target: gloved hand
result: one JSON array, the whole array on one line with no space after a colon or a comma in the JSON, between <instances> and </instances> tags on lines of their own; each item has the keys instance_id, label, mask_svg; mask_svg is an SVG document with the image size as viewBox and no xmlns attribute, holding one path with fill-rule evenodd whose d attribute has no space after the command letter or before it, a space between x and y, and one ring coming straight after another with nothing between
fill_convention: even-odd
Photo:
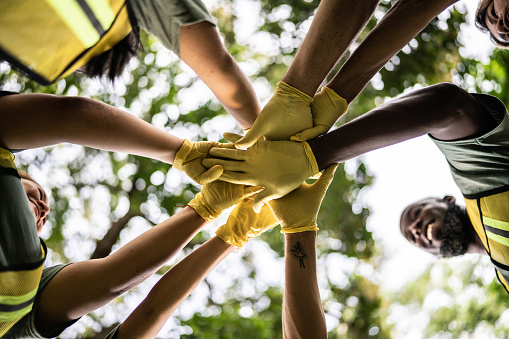
<instances>
[{"instance_id":1,"label":"gloved hand","mask_svg":"<svg viewBox=\"0 0 509 339\"><path fill-rule=\"evenodd\" d=\"M195 142L185 139L184 142L176 154L173 167L180 171L184 172L193 180L199 184L205 184L213 181L219 178L223 171L222 166L215 166L209 169L205 168L201 163L204 158L207 157L209 149L214 146L218 147L222 145L217 142Z\"/></svg>"},{"instance_id":2,"label":"gloved hand","mask_svg":"<svg viewBox=\"0 0 509 339\"><path fill-rule=\"evenodd\" d=\"M252 197L245 199L235 207L228 218L226 224L218 228L216 235L224 241L239 248L245 245L249 240L274 227L278 222L268 205L263 206L259 214L253 211L253 201Z\"/></svg>"},{"instance_id":3,"label":"gloved hand","mask_svg":"<svg viewBox=\"0 0 509 339\"><path fill-rule=\"evenodd\" d=\"M311 109L313 117L313 123L314 127L302 131L289 139L293 141L306 141L317 137L322 134L327 133L335 123L348 109L347 101L336 93L331 89L326 87L322 87L321 91L313 97L313 102L311 105Z\"/></svg>"},{"instance_id":4,"label":"gloved hand","mask_svg":"<svg viewBox=\"0 0 509 339\"><path fill-rule=\"evenodd\" d=\"M222 181L214 181L203 186L200 192L187 204L194 209L199 215L209 223L218 217L224 210L240 203L245 198L252 196L261 191L263 187L240 185L233 184Z\"/></svg>"},{"instance_id":5,"label":"gloved hand","mask_svg":"<svg viewBox=\"0 0 509 339\"><path fill-rule=\"evenodd\" d=\"M307 231L317 231L318 229L316 221L319 209L328 188L332 180L338 164L334 164L327 168L316 182L310 185L303 183L300 187L281 198L270 201L268 204L281 225L281 233L295 233Z\"/></svg>"},{"instance_id":6,"label":"gloved hand","mask_svg":"<svg viewBox=\"0 0 509 339\"><path fill-rule=\"evenodd\" d=\"M208 153L215 158L207 158L202 161L203 165L208 168L219 165L225 169L219 179L232 183L266 187L254 199L253 208L258 213L262 206L270 200L282 197L296 188L306 179L319 172L316 160L310 147L306 142L274 141L261 140L246 150L229 149L213 147ZM241 136L225 132L224 137L228 140L233 142Z\"/></svg>"},{"instance_id":7,"label":"gloved hand","mask_svg":"<svg viewBox=\"0 0 509 339\"><path fill-rule=\"evenodd\" d=\"M235 143L237 148L245 149L251 146L263 136L269 140L289 140L290 137L301 131L313 127L313 118L311 112L310 106L312 98L299 90L281 81L280 81L275 92L245 136Z\"/></svg>"}]
</instances>

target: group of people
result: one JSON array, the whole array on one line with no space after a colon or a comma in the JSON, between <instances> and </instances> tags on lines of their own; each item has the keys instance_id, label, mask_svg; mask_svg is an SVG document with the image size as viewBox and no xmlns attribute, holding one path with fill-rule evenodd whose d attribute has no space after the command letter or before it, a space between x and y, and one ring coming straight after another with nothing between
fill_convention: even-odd
<instances>
[{"instance_id":1,"label":"group of people","mask_svg":"<svg viewBox=\"0 0 509 339\"><path fill-rule=\"evenodd\" d=\"M288 70L279 83L274 95L261 111L250 82L222 44L211 15L199 0L115 0L67 1L11 0L0 3L0 55L14 66L42 83L51 83L77 70L92 76L106 75L112 79L120 75L139 45L139 27L148 30L192 68L247 133L243 136L227 133L228 144L184 140L160 130L126 112L88 98L0 92L0 338L56 337L80 318L142 282L182 249L205 224L215 219L226 209L235 206L227 221L213 237L168 271L127 319L110 333L107 338L153 338L192 289L227 255L261 233L279 224L285 236L285 286L283 304L283 331L285 338L327 338L325 318L318 291L315 246L318 210L338 163L367 152L428 133L447 159L455 181L464 196L466 207L455 204L455 197L428 198L408 206L401 215L401 234L414 245L438 256L448 257L469 252L489 255L506 290L509 286L509 217L506 206L509 202L509 123L504 103L490 95L467 93L453 84L438 84L400 96L329 132L373 76L437 15L457 0L398 0L350 56L330 82L317 91L327 75L363 29L378 5L378 0L321 0L308 33ZM26 173L15 170L14 155L15 151L67 142L104 150L146 156L172 165L204 187L185 208L105 258L43 268L46 251L45 243L38 236L50 212L49 199L43 189ZM504 0L480 0L475 22L500 47L509 45L509 3ZM315 184L307 185L304 181L323 170Z\"/></svg>"}]
</instances>

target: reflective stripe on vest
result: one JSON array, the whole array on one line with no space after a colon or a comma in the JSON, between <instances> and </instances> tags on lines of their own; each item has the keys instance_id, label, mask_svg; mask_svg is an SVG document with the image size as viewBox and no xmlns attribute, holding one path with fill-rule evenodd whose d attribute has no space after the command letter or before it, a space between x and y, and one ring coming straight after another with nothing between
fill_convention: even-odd
<instances>
[{"instance_id":1,"label":"reflective stripe on vest","mask_svg":"<svg viewBox=\"0 0 509 339\"><path fill-rule=\"evenodd\" d=\"M474 228L484 245L496 269L496 275L509 294L509 191L506 191L485 196L473 197L465 198L467 211Z\"/></svg>"},{"instance_id":2,"label":"reflective stripe on vest","mask_svg":"<svg viewBox=\"0 0 509 339\"><path fill-rule=\"evenodd\" d=\"M46 85L56 81L66 76L85 64L92 58L111 48L125 37L132 30L127 12L126 0L0 0L0 56L15 67L21 70L40 83Z\"/></svg>"},{"instance_id":3,"label":"reflective stripe on vest","mask_svg":"<svg viewBox=\"0 0 509 339\"><path fill-rule=\"evenodd\" d=\"M32 310L37 293L43 269L43 263L45 259L47 250L43 242L41 242L42 259L37 262L30 264L22 265L23 267L14 267L1 268L0 273L0 337L3 335L22 318Z\"/></svg>"}]
</instances>

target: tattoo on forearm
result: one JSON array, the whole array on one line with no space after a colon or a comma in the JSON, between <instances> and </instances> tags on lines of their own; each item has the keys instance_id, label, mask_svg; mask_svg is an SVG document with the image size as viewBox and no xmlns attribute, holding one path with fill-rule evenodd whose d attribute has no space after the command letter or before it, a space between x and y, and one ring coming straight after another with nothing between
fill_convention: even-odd
<instances>
[{"instance_id":1,"label":"tattoo on forearm","mask_svg":"<svg viewBox=\"0 0 509 339\"><path fill-rule=\"evenodd\" d=\"M293 257L299 260L300 268L305 268L305 264L304 259L306 259L308 258L301 245L300 242L298 242L289 250L293 253Z\"/></svg>"}]
</instances>

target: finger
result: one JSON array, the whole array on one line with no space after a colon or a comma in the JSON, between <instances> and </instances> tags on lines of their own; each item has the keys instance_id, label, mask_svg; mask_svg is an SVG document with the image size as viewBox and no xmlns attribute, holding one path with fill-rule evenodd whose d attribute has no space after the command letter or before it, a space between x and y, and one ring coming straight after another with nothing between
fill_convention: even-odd
<instances>
[{"instance_id":1,"label":"finger","mask_svg":"<svg viewBox=\"0 0 509 339\"><path fill-rule=\"evenodd\" d=\"M250 198L260 192L263 191L264 187L262 186L250 186L246 188L245 189L244 194L245 192L244 199L249 198Z\"/></svg>"},{"instance_id":2,"label":"finger","mask_svg":"<svg viewBox=\"0 0 509 339\"><path fill-rule=\"evenodd\" d=\"M214 166L219 165L226 171L239 172L245 172L246 166L245 162L228 160L219 159L211 158L207 158L202 160L202 165L207 168L210 168Z\"/></svg>"},{"instance_id":3,"label":"finger","mask_svg":"<svg viewBox=\"0 0 509 339\"><path fill-rule=\"evenodd\" d=\"M312 186L317 186L325 190L328 188L333 179L334 175L335 172L338 166L338 164L334 164L330 166L325 170L324 171L321 176Z\"/></svg>"},{"instance_id":4,"label":"finger","mask_svg":"<svg viewBox=\"0 0 509 339\"><path fill-rule=\"evenodd\" d=\"M322 125L317 125L312 128L308 129L305 130L291 137L290 138L291 141L297 141L302 142L313 139L325 133L329 130L326 126Z\"/></svg>"},{"instance_id":5,"label":"finger","mask_svg":"<svg viewBox=\"0 0 509 339\"><path fill-rule=\"evenodd\" d=\"M234 143L239 140L242 139L242 135L237 134L228 132L226 132L223 134L223 138L233 143Z\"/></svg>"},{"instance_id":6,"label":"finger","mask_svg":"<svg viewBox=\"0 0 509 339\"><path fill-rule=\"evenodd\" d=\"M215 165L206 171L202 173L198 176L196 181L200 184L204 185L205 184L212 182L218 179L222 175L223 171L223 167L219 165Z\"/></svg>"},{"instance_id":7,"label":"finger","mask_svg":"<svg viewBox=\"0 0 509 339\"><path fill-rule=\"evenodd\" d=\"M236 172L231 172L223 171L223 173L220 177L219 180L236 184L253 186L252 182L248 176L244 173Z\"/></svg>"},{"instance_id":8,"label":"finger","mask_svg":"<svg viewBox=\"0 0 509 339\"><path fill-rule=\"evenodd\" d=\"M227 159L236 160L244 160L247 158L247 154L245 150L222 148L214 147L209 150L209 155L216 157Z\"/></svg>"},{"instance_id":9,"label":"finger","mask_svg":"<svg viewBox=\"0 0 509 339\"><path fill-rule=\"evenodd\" d=\"M246 133L246 135L237 141L235 142L236 148L241 149L246 149L248 148L257 142L265 133L265 132L262 128L257 126L261 126L261 123L257 124L259 120L257 119L250 130Z\"/></svg>"},{"instance_id":10,"label":"finger","mask_svg":"<svg viewBox=\"0 0 509 339\"><path fill-rule=\"evenodd\" d=\"M270 190L266 189L257 194L253 202L253 209L256 213L260 212L263 206L263 205L276 198L277 198L277 195Z\"/></svg>"}]
</instances>

